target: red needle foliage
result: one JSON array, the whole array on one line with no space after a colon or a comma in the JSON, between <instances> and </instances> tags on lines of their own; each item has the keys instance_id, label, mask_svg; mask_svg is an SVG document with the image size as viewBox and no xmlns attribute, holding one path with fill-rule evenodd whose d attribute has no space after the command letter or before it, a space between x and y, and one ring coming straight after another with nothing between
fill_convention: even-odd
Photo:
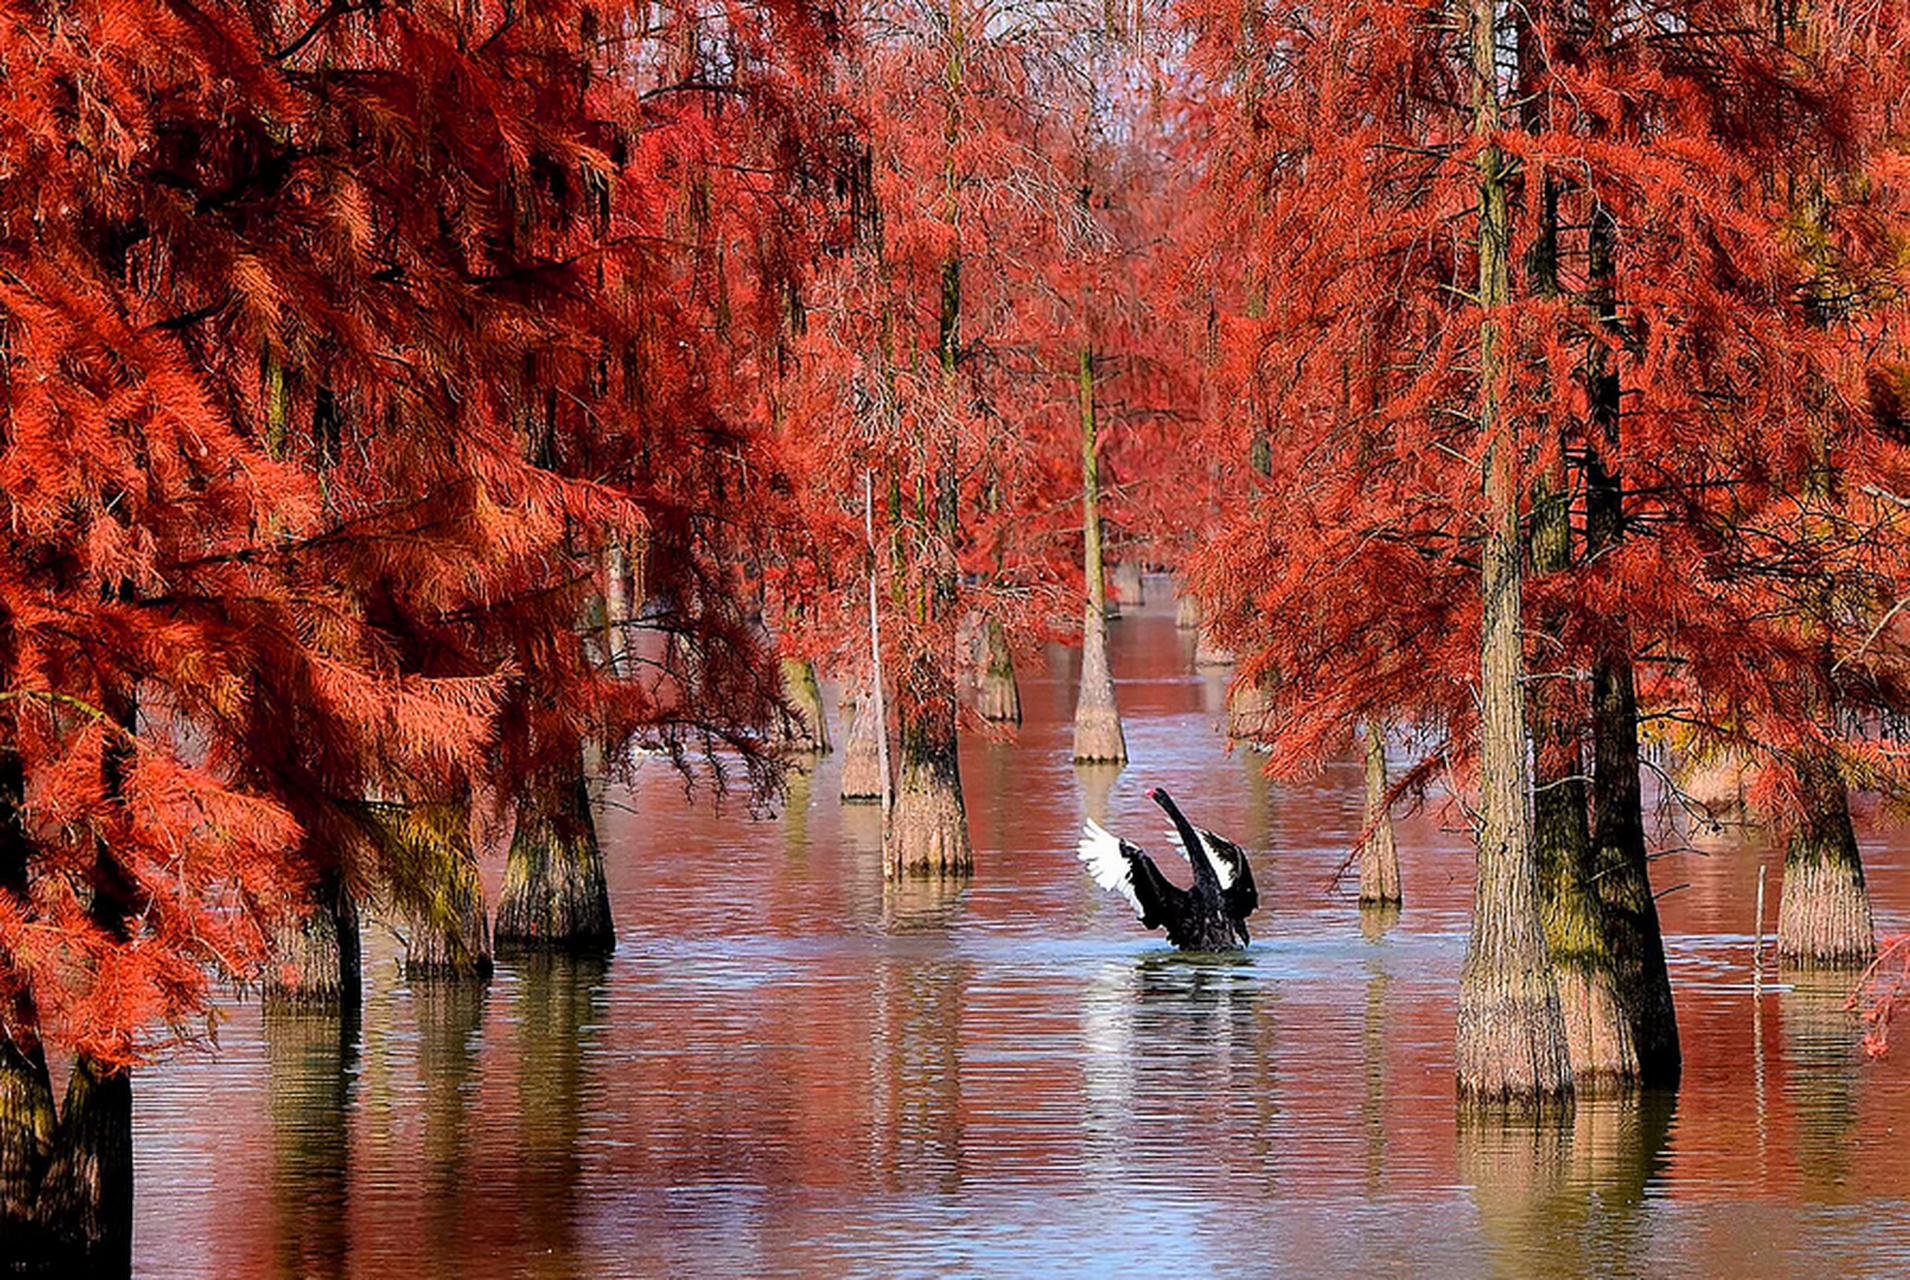
<instances>
[{"instance_id":1,"label":"red needle foliage","mask_svg":"<svg viewBox=\"0 0 1910 1280\"><path fill-rule=\"evenodd\" d=\"M1874 493L1902 494L1903 438L1875 430L1863 388L1876 336L1896 307L1901 160L1885 147L1888 106L1901 91L1899 16L1891 6L1828 7L1773 33L1768 7L1727 2L1523 7L1499 64L1503 97L1521 104L1490 140L1470 136L1461 33L1423 7L1364 0L1322 9L1216 3L1191 9L1220 133L1209 164L1215 244L1242 265L1218 328L1228 402L1211 429L1241 472L1256 433L1270 440L1269 469L1195 566L1219 630L1243 655L1242 677L1276 681L1276 763L1305 767L1341 745L1355 722L1417 721L1465 759L1475 744L1481 472L1487 441L1472 415L1482 393L1480 336L1489 321L1505 334L1497 392L1524 439L1518 486L1530 497L1545 476L1566 476L1576 528L1586 527L1588 473L1622 476L1624 540L1527 589L1526 661L1536 680L1567 678L1616 645L1641 660L1641 698L1719 735L1778 749L1826 732L1804 702L1823 665L1824 609L1809 604L1835 581L1841 684L1892 687L1903 656L1866 631L1903 593L1901 541ZM1475 298L1477 159L1486 144L1504 153L1512 186L1512 301L1488 312ZM1599 430L1598 369L1615 372L1623 396L1611 438Z\"/></svg>"},{"instance_id":2,"label":"red needle foliage","mask_svg":"<svg viewBox=\"0 0 1910 1280\"><path fill-rule=\"evenodd\" d=\"M111 1064L131 1061L203 1008L207 967L243 974L262 952L261 920L321 869L374 880L389 849L374 805L455 794L482 778L503 791L573 755L581 738L653 733L679 749L728 743L763 765L755 729L774 707L774 671L751 630L735 563L758 536L748 495L774 475L739 334L773 325L803 230L788 199L828 151L802 141L819 111L801 72L827 44L825 27L799 6L367 5L177 6L94 0L76 6L12 5L0 27L0 492L8 554L0 558L0 785L8 809L0 893L0 974L10 1035L27 1050L42 1035ZM692 640L617 678L582 623L610 542L642 548L652 625Z\"/></svg>"}]
</instances>

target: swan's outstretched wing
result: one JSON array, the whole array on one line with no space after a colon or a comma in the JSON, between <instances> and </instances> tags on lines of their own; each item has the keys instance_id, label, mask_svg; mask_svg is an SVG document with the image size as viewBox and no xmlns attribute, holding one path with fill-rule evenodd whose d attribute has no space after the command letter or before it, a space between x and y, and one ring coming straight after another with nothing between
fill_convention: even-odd
<instances>
[{"instance_id":1,"label":"swan's outstretched wing","mask_svg":"<svg viewBox=\"0 0 1910 1280\"><path fill-rule=\"evenodd\" d=\"M1090 819L1085 824L1078 848L1078 856L1098 884L1104 888L1120 892L1127 900L1144 926L1156 929L1185 914L1186 892L1165 879L1149 856L1138 846L1113 835Z\"/></svg>"},{"instance_id":2,"label":"swan's outstretched wing","mask_svg":"<svg viewBox=\"0 0 1910 1280\"><path fill-rule=\"evenodd\" d=\"M1235 843L1208 830L1196 828L1196 832L1203 844L1209 863L1214 869L1229 915L1236 920L1243 920L1257 908L1257 893L1249 861L1243 849Z\"/></svg>"}]
</instances>

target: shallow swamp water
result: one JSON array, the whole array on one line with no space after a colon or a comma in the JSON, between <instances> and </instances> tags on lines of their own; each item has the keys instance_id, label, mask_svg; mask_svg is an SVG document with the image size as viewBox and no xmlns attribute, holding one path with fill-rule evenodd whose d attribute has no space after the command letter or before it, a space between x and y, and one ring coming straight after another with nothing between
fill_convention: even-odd
<instances>
[{"instance_id":1,"label":"shallow swamp water","mask_svg":"<svg viewBox=\"0 0 1910 1280\"><path fill-rule=\"evenodd\" d=\"M1876 1276L1910 1274L1910 1044L1868 1063L1842 980L1751 979L1758 867L1769 867L1768 922L1775 922L1780 851L1744 832L1704 838L1654 865L1687 1064L1680 1092L1640 1103L1583 1105L1563 1124L1461 1127L1453 1101L1452 1020L1471 893L1470 852L1454 818L1429 807L1398 822L1407 906L1395 919L1363 918L1337 868L1359 828L1360 769L1352 757L1301 783L1270 783L1219 734L1226 672L1196 673L1168 602L1113 624L1112 657L1133 763L1119 772L1069 764L1074 656L1057 649L1021 682L1027 724L1013 741L969 735L962 760L977 862L971 883L885 887L876 810L837 803L840 756L828 757L767 815L686 789L659 761L604 796L600 821L620 942L609 962L504 961L487 990L407 987L390 933L368 925L365 1011L357 1026L227 1004L217 1046L141 1072L135 1083L135 1274L148 1277L1089 1276ZM1234 836L1253 853L1262 904L1244 957L1176 956L1078 867L1073 842L1085 813L1155 851L1170 878L1187 879L1147 789L1168 786L1196 822ZM1910 929L1910 834L1865 808L1857 815L1881 934Z\"/></svg>"}]
</instances>

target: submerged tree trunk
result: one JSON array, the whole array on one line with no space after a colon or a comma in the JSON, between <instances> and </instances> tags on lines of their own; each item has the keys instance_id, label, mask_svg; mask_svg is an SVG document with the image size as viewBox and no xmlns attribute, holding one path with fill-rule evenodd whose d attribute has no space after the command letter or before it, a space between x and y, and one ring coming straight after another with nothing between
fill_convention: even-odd
<instances>
[{"instance_id":1,"label":"submerged tree trunk","mask_svg":"<svg viewBox=\"0 0 1910 1280\"><path fill-rule=\"evenodd\" d=\"M1365 735L1364 800L1364 821L1368 834L1361 844L1359 859L1359 899L1362 906L1398 906L1402 901L1401 875L1395 835L1390 813L1386 805L1387 783L1384 736L1379 724L1368 724Z\"/></svg>"},{"instance_id":2,"label":"submerged tree trunk","mask_svg":"<svg viewBox=\"0 0 1910 1280\"><path fill-rule=\"evenodd\" d=\"M949 674L926 656L915 659L909 678L901 684L897 700L901 726L901 762L895 802L884 838L884 868L886 876L923 875L966 875L972 871L972 854L961 786L957 745L955 693Z\"/></svg>"},{"instance_id":3,"label":"submerged tree trunk","mask_svg":"<svg viewBox=\"0 0 1910 1280\"><path fill-rule=\"evenodd\" d=\"M1079 353L1078 374L1079 412L1082 430L1084 566L1085 596L1083 646L1073 730L1073 759L1077 762L1126 763L1128 755L1107 654L1106 631L1106 592L1101 519L1097 421L1092 350L1084 346Z\"/></svg>"},{"instance_id":4,"label":"submerged tree trunk","mask_svg":"<svg viewBox=\"0 0 1910 1280\"><path fill-rule=\"evenodd\" d=\"M1201 609L1198 597L1190 591L1185 591L1177 597L1175 626L1179 630L1198 630L1201 625Z\"/></svg>"},{"instance_id":5,"label":"submerged tree trunk","mask_svg":"<svg viewBox=\"0 0 1910 1280\"><path fill-rule=\"evenodd\" d=\"M1535 682L1531 706L1535 766L1533 827L1547 941L1556 979L1576 1094L1581 1099L1637 1086L1639 1066L1632 1019L1619 985L1612 933L1598 887L1596 851L1588 818L1590 797L1580 733L1588 718L1580 683L1569 671ZM1539 574L1564 574L1573 568L1570 492L1562 461L1536 484L1531 538L1533 568ZM1543 633L1557 641L1565 627L1561 609L1554 609L1540 621ZM1555 200L1548 200L1548 213L1555 212Z\"/></svg>"},{"instance_id":6,"label":"submerged tree trunk","mask_svg":"<svg viewBox=\"0 0 1910 1280\"><path fill-rule=\"evenodd\" d=\"M1803 810L1790 836L1784 864L1778 926L1778 952L1781 962L1800 967L1841 967L1866 965L1875 954L1874 928L1861 859L1849 813L1846 787L1834 756L1822 751L1802 755L1794 762L1803 793Z\"/></svg>"},{"instance_id":7,"label":"submerged tree trunk","mask_svg":"<svg viewBox=\"0 0 1910 1280\"><path fill-rule=\"evenodd\" d=\"M1271 736L1271 719L1274 713L1273 694L1262 681L1236 680L1229 689L1227 733L1231 739L1243 741L1258 741Z\"/></svg>"},{"instance_id":8,"label":"submerged tree trunk","mask_svg":"<svg viewBox=\"0 0 1910 1280\"><path fill-rule=\"evenodd\" d=\"M0 1275L31 1271L45 1263L38 1211L39 1188L51 1157L56 1130L53 1092L43 1050L29 1028L11 1018L13 1038L0 1039Z\"/></svg>"},{"instance_id":9,"label":"submerged tree trunk","mask_svg":"<svg viewBox=\"0 0 1910 1280\"><path fill-rule=\"evenodd\" d=\"M1139 609L1145 605L1145 593L1143 569L1139 561L1128 559L1115 563L1112 575L1112 596L1122 609Z\"/></svg>"},{"instance_id":10,"label":"submerged tree trunk","mask_svg":"<svg viewBox=\"0 0 1910 1280\"><path fill-rule=\"evenodd\" d=\"M998 723L1021 724L1022 712L1018 684L1012 654L1004 628L999 620L991 615L983 626L985 660L977 701L977 713L985 720Z\"/></svg>"},{"instance_id":11,"label":"submerged tree trunk","mask_svg":"<svg viewBox=\"0 0 1910 1280\"><path fill-rule=\"evenodd\" d=\"M783 691L795 714L796 720L785 737L785 748L792 752L819 756L829 754L833 749L819 684L813 662L806 659L783 659L781 666Z\"/></svg>"},{"instance_id":12,"label":"submerged tree trunk","mask_svg":"<svg viewBox=\"0 0 1910 1280\"><path fill-rule=\"evenodd\" d=\"M51 1160L42 1182L38 1209L48 1257L56 1275L79 1277L124 1277L130 1274L133 1206L132 1097L129 1072L108 1070L84 1054L75 1061L54 1140Z\"/></svg>"},{"instance_id":13,"label":"submerged tree trunk","mask_svg":"<svg viewBox=\"0 0 1910 1280\"><path fill-rule=\"evenodd\" d=\"M465 798L455 801L420 805L411 820L428 823L434 833L442 860L430 889L431 901L414 906L407 922L404 970L408 979L489 982L494 967L485 898L470 837L470 801Z\"/></svg>"},{"instance_id":14,"label":"submerged tree trunk","mask_svg":"<svg viewBox=\"0 0 1910 1280\"><path fill-rule=\"evenodd\" d=\"M21 989L5 997L4 1014L0 1016L0 1273L26 1271L41 1265L43 1258L37 1208L40 1184L50 1158L56 1130L54 1098L44 1049L39 1037L38 1009L30 992ZM25 907L29 890L29 861L32 850L19 814L24 790L24 770L19 756L10 750L0 753L0 891L16 909Z\"/></svg>"},{"instance_id":15,"label":"submerged tree trunk","mask_svg":"<svg viewBox=\"0 0 1910 1280\"><path fill-rule=\"evenodd\" d=\"M508 854L497 914L495 941L499 950L552 951L581 955L605 954L615 949L615 937L603 861L591 812L586 780L581 768L553 784L528 787L519 802L516 829Z\"/></svg>"},{"instance_id":16,"label":"submerged tree trunk","mask_svg":"<svg viewBox=\"0 0 1910 1280\"><path fill-rule=\"evenodd\" d=\"M1500 407L1504 356L1497 311L1509 302L1509 209L1504 157L1489 141L1499 128L1496 58L1498 34L1497 0L1471 0L1471 49L1476 135L1487 142L1479 155L1480 195L1478 226L1480 303L1487 313L1481 325L1479 418L1487 443L1484 477L1486 524L1482 553L1481 728L1481 808L1473 916L1462 973L1456 1021L1457 1089L1463 1099L1483 1104L1540 1107L1562 1103L1572 1096L1571 1068L1559 1000L1545 938L1527 806L1530 795L1523 688L1522 594L1516 428Z\"/></svg>"},{"instance_id":17,"label":"submerged tree trunk","mask_svg":"<svg viewBox=\"0 0 1910 1280\"><path fill-rule=\"evenodd\" d=\"M852 803L879 803L883 792L878 734L874 698L865 694L848 705L847 718L849 726L839 795L842 801Z\"/></svg>"},{"instance_id":18,"label":"submerged tree trunk","mask_svg":"<svg viewBox=\"0 0 1910 1280\"><path fill-rule=\"evenodd\" d=\"M1638 718L1630 658L1620 653L1595 666L1593 682L1594 750L1593 817L1596 883L1604 911L1618 989L1629 1018L1638 1062L1638 1082L1649 1088L1674 1088L1681 1077L1681 1044L1658 916L1649 877L1649 861L1643 826L1638 747Z\"/></svg>"},{"instance_id":19,"label":"submerged tree trunk","mask_svg":"<svg viewBox=\"0 0 1910 1280\"><path fill-rule=\"evenodd\" d=\"M323 877L305 915L275 929L271 955L261 987L263 1002L268 1008L358 1009L362 996L362 955L358 911L349 891L335 874Z\"/></svg>"},{"instance_id":20,"label":"submerged tree trunk","mask_svg":"<svg viewBox=\"0 0 1910 1280\"><path fill-rule=\"evenodd\" d=\"M1234 665L1236 659L1233 651L1215 640L1208 625L1204 623L1199 626L1195 647L1194 662L1196 667L1217 667Z\"/></svg>"},{"instance_id":21,"label":"submerged tree trunk","mask_svg":"<svg viewBox=\"0 0 1910 1280\"><path fill-rule=\"evenodd\" d=\"M1638 1083L1651 1088L1673 1088L1681 1076L1681 1046L1658 917L1651 885L1642 811L1637 709L1627 622L1621 615L1611 621L1612 640L1593 669L1592 702L1594 760L1592 793L1593 879L1601 904L1616 993L1629 1022ZM1623 487L1614 463L1619 442L1620 382L1615 361L1601 346L1594 354L1592 410L1603 453L1590 451L1587 464L1587 547L1594 556L1618 542L1624 534ZM1590 237L1590 267L1601 326L1614 333L1619 327L1614 289L1616 225L1608 209L1594 213Z\"/></svg>"}]
</instances>

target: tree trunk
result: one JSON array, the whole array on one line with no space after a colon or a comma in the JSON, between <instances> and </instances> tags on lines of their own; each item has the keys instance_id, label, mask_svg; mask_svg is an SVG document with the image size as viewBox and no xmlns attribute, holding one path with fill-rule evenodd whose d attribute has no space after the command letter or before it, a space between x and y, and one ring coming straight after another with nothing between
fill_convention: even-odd
<instances>
[{"instance_id":1,"label":"tree trunk","mask_svg":"<svg viewBox=\"0 0 1910 1280\"><path fill-rule=\"evenodd\" d=\"M35 1038L28 1049L13 1039L0 1039L0 1274L34 1271L45 1263L38 1211L39 1191L52 1151L57 1128L52 1087L43 1051ZM15 1034L26 1040L31 1032L23 1026Z\"/></svg>"},{"instance_id":2,"label":"tree trunk","mask_svg":"<svg viewBox=\"0 0 1910 1280\"><path fill-rule=\"evenodd\" d=\"M1178 630L1198 630L1201 625L1201 609L1198 597L1189 591L1182 591L1177 600L1175 625Z\"/></svg>"},{"instance_id":3,"label":"tree trunk","mask_svg":"<svg viewBox=\"0 0 1910 1280\"><path fill-rule=\"evenodd\" d=\"M275 929L271 957L261 986L264 1005L269 1008L358 1009L362 998L362 957L358 913L351 895L336 875L324 876L304 916Z\"/></svg>"},{"instance_id":4,"label":"tree trunk","mask_svg":"<svg viewBox=\"0 0 1910 1280\"><path fill-rule=\"evenodd\" d=\"M1388 790L1383 732L1377 724L1368 724L1365 735L1364 822L1368 832L1360 847L1359 866L1360 902L1362 906L1398 906L1402 901L1400 868L1394 829L1385 798Z\"/></svg>"},{"instance_id":5,"label":"tree trunk","mask_svg":"<svg viewBox=\"0 0 1910 1280\"><path fill-rule=\"evenodd\" d=\"M1113 571L1113 597L1122 609L1139 609L1145 605L1145 591L1142 564L1138 561L1129 559L1117 562Z\"/></svg>"},{"instance_id":6,"label":"tree trunk","mask_svg":"<svg viewBox=\"0 0 1910 1280\"><path fill-rule=\"evenodd\" d=\"M40 1221L55 1274L74 1277L123 1278L130 1275L133 1201L132 1096L128 1071L108 1070L84 1054L75 1061L53 1145L52 1158L42 1182L39 1203Z\"/></svg>"},{"instance_id":7,"label":"tree trunk","mask_svg":"<svg viewBox=\"0 0 1910 1280\"><path fill-rule=\"evenodd\" d=\"M1236 661L1234 652L1214 639L1208 626L1202 623L1198 628L1194 658L1195 667L1217 667L1233 665Z\"/></svg>"},{"instance_id":8,"label":"tree trunk","mask_svg":"<svg viewBox=\"0 0 1910 1280\"><path fill-rule=\"evenodd\" d=\"M615 949L615 936L603 862L592 817L586 780L580 768L554 784L529 786L519 801L516 829L508 854L497 915L495 941L499 951L553 951L579 955L607 954Z\"/></svg>"},{"instance_id":9,"label":"tree trunk","mask_svg":"<svg viewBox=\"0 0 1910 1280\"><path fill-rule=\"evenodd\" d=\"M1097 415L1094 388L1094 361L1091 349L1084 346L1079 353L1078 374L1079 413L1082 430L1084 565L1085 600L1083 647L1074 721L1073 758L1076 762L1126 763L1128 756L1107 654L1106 637L1106 594L1100 504Z\"/></svg>"},{"instance_id":10,"label":"tree trunk","mask_svg":"<svg viewBox=\"0 0 1910 1280\"><path fill-rule=\"evenodd\" d=\"M1675 1088L1681 1076L1681 1045L1654 895L1650 885L1639 776L1637 712L1630 658L1620 654L1596 665L1593 682L1594 746L1593 820L1596 851L1595 881L1603 905L1621 1000L1629 1015L1638 1062L1638 1082L1649 1088Z\"/></svg>"},{"instance_id":11,"label":"tree trunk","mask_svg":"<svg viewBox=\"0 0 1910 1280\"><path fill-rule=\"evenodd\" d=\"M1527 806L1530 794L1523 690L1522 605L1516 427L1502 411L1500 380L1504 372L1498 311L1509 302L1509 205L1503 158L1494 145L1481 150L1478 234L1480 300L1486 314L1481 326L1479 417L1487 442L1484 477L1486 525L1482 554L1481 731L1481 810L1473 918L1462 972L1456 1022L1457 1088L1463 1100L1530 1108L1561 1104L1572 1096L1571 1068L1559 998L1546 944ZM1500 127L1495 64L1498 29L1497 0L1471 0L1471 48L1477 136L1488 140Z\"/></svg>"},{"instance_id":12,"label":"tree trunk","mask_svg":"<svg viewBox=\"0 0 1910 1280\"><path fill-rule=\"evenodd\" d=\"M431 824L449 853L433 887L433 899L425 909L411 911L406 934L405 972L407 979L488 982L493 972L492 949L483 889L470 839L468 798L452 802L419 806L422 820Z\"/></svg>"},{"instance_id":13,"label":"tree trunk","mask_svg":"<svg viewBox=\"0 0 1910 1280\"><path fill-rule=\"evenodd\" d=\"M1236 680L1229 689L1227 733L1232 740L1257 741L1270 736L1270 720L1274 711L1273 696L1263 683Z\"/></svg>"},{"instance_id":14,"label":"tree trunk","mask_svg":"<svg viewBox=\"0 0 1910 1280\"><path fill-rule=\"evenodd\" d=\"M785 749L798 754L828 755L833 749L814 663L806 659L783 659L781 666L784 693L797 717L785 736Z\"/></svg>"},{"instance_id":15,"label":"tree trunk","mask_svg":"<svg viewBox=\"0 0 1910 1280\"><path fill-rule=\"evenodd\" d=\"M850 803L879 803L883 792L874 701L873 696L861 696L850 704L847 718L849 724L840 789L840 800Z\"/></svg>"},{"instance_id":16,"label":"tree trunk","mask_svg":"<svg viewBox=\"0 0 1910 1280\"><path fill-rule=\"evenodd\" d=\"M908 875L966 875L972 872L972 854L960 780L956 723L955 689L947 671L925 655L914 660L909 678L899 686L897 701L901 727L901 755L899 785L884 840L884 872L890 878Z\"/></svg>"},{"instance_id":17,"label":"tree trunk","mask_svg":"<svg viewBox=\"0 0 1910 1280\"><path fill-rule=\"evenodd\" d=\"M1842 967L1866 965L1875 954L1874 928L1861 859L1850 817L1846 788L1835 758L1825 751L1800 755L1795 762L1804 798L1803 810L1790 835L1783 872L1778 928L1778 954L1782 963L1800 967Z\"/></svg>"},{"instance_id":18,"label":"tree trunk","mask_svg":"<svg viewBox=\"0 0 1910 1280\"><path fill-rule=\"evenodd\" d=\"M1629 1019L1639 1084L1653 1088L1674 1088L1681 1076L1681 1046L1660 928L1651 886L1642 812L1637 710L1627 622L1621 615L1611 621L1612 638L1593 670L1592 704L1594 757L1592 798L1593 880L1600 897L1617 996ZM1620 383L1614 359L1601 347L1594 347L1592 411L1601 446L1587 454L1587 548L1596 556L1624 537L1623 488L1615 464L1620 437ZM1616 226L1608 209L1595 211L1590 236L1590 268L1601 326L1615 334L1618 328L1615 288Z\"/></svg>"},{"instance_id":19,"label":"tree trunk","mask_svg":"<svg viewBox=\"0 0 1910 1280\"><path fill-rule=\"evenodd\" d=\"M1022 718L1020 696L1012 654L1004 628L999 620L991 616L984 623L985 663L977 701L978 714L987 721L1020 725Z\"/></svg>"}]
</instances>

